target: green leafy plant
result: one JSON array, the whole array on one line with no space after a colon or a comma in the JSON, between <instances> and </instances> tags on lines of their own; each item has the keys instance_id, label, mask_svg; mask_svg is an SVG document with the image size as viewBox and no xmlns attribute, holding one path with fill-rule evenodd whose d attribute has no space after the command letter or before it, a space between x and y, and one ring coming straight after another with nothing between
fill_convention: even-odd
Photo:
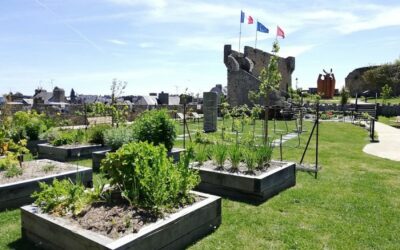
<instances>
[{"instance_id":1,"label":"green leafy plant","mask_svg":"<svg viewBox=\"0 0 400 250\"><path fill-rule=\"evenodd\" d=\"M5 176L6 178L10 178L18 176L23 174L23 169L17 164L18 165L13 164L9 166L5 171Z\"/></svg>"},{"instance_id":2,"label":"green leafy plant","mask_svg":"<svg viewBox=\"0 0 400 250\"><path fill-rule=\"evenodd\" d=\"M250 171L250 173L254 172L254 170L256 166L256 162L257 158L256 157L256 153L253 148L247 148L243 151L243 155L244 161L247 167L249 173Z\"/></svg>"},{"instance_id":3,"label":"green leafy plant","mask_svg":"<svg viewBox=\"0 0 400 250\"><path fill-rule=\"evenodd\" d=\"M90 190L85 191L85 188L82 183L75 184L70 180L65 179L60 181L56 179L54 179L51 185L44 183L39 183L41 191L39 192L34 192L31 197L35 199L35 204L39 206L44 212L48 213L52 213L60 215L64 215L70 213L76 215L82 212L84 208L94 200L94 198Z\"/></svg>"},{"instance_id":4,"label":"green leafy plant","mask_svg":"<svg viewBox=\"0 0 400 250\"><path fill-rule=\"evenodd\" d=\"M233 171L237 171L239 166L239 164L241 160L242 155L240 146L239 145L235 145L230 147L228 152L229 156L229 159L231 163L231 168Z\"/></svg>"},{"instance_id":5,"label":"green leafy plant","mask_svg":"<svg viewBox=\"0 0 400 250\"><path fill-rule=\"evenodd\" d=\"M104 141L105 145L109 146L114 151L118 149L123 145L131 142L135 140L132 128L130 127L121 126L121 127L109 129L109 130L104 131Z\"/></svg>"},{"instance_id":6,"label":"green leafy plant","mask_svg":"<svg viewBox=\"0 0 400 250\"><path fill-rule=\"evenodd\" d=\"M0 159L0 171L5 171L4 176L7 178L9 178L17 176L22 174L23 173L23 169L19 166L19 162L16 157L16 155L12 153L8 153L5 158Z\"/></svg>"},{"instance_id":7,"label":"green leafy plant","mask_svg":"<svg viewBox=\"0 0 400 250\"><path fill-rule=\"evenodd\" d=\"M155 146L147 142L135 142L124 145L114 153L109 153L102 163L101 170L109 175L111 184L120 190L122 197L132 205L135 205L149 209L155 212L159 212L180 205L189 199L188 192L198 184L199 180L198 174L193 170L189 168L189 162L194 153L191 149L184 155L178 164L173 164L171 160L167 156L167 152L164 145Z\"/></svg>"},{"instance_id":8,"label":"green leafy plant","mask_svg":"<svg viewBox=\"0 0 400 250\"><path fill-rule=\"evenodd\" d=\"M228 155L228 149L226 145L222 144L216 144L213 148L213 156L212 154L213 159L219 168L223 168L223 167Z\"/></svg>"},{"instance_id":9,"label":"green leafy plant","mask_svg":"<svg viewBox=\"0 0 400 250\"><path fill-rule=\"evenodd\" d=\"M198 145L196 148L195 154L195 158L199 165L203 165L203 163L209 159L209 151L207 146L205 145Z\"/></svg>"},{"instance_id":10,"label":"green leafy plant","mask_svg":"<svg viewBox=\"0 0 400 250\"><path fill-rule=\"evenodd\" d=\"M257 166L258 169L262 169L267 166L268 166L270 162L272 157L273 149L272 144L263 145L256 148L255 153L256 160Z\"/></svg>"},{"instance_id":11,"label":"green leafy plant","mask_svg":"<svg viewBox=\"0 0 400 250\"><path fill-rule=\"evenodd\" d=\"M381 91L381 94L383 102L383 104L386 104L388 98L389 99L391 96L392 92L392 88L387 84L386 84L382 87Z\"/></svg>"},{"instance_id":12,"label":"green leafy plant","mask_svg":"<svg viewBox=\"0 0 400 250\"><path fill-rule=\"evenodd\" d=\"M56 166L53 164L47 164L42 166L42 171L44 171L46 173L50 172L54 170Z\"/></svg>"},{"instance_id":13,"label":"green leafy plant","mask_svg":"<svg viewBox=\"0 0 400 250\"><path fill-rule=\"evenodd\" d=\"M90 128L88 131L88 141L91 143L99 144L104 145L105 143L104 134L107 130L111 129L111 126L106 124L101 124Z\"/></svg>"},{"instance_id":14,"label":"green leafy plant","mask_svg":"<svg viewBox=\"0 0 400 250\"><path fill-rule=\"evenodd\" d=\"M160 110L156 110L146 111L141 114L135 121L134 126L134 135L138 141L146 141L155 145L163 144L169 152L172 149L174 141L176 137L176 129L174 121L170 118L165 108Z\"/></svg>"}]
</instances>

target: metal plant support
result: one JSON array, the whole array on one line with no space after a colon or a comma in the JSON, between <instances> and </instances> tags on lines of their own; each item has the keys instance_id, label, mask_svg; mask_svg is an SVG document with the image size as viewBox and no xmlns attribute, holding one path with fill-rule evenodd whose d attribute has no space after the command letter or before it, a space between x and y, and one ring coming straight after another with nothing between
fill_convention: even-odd
<instances>
[{"instance_id":1,"label":"metal plant support","mask_svg":"<svg viewBox=\"0 0 400 250\"><path fill-rule=\"evenodd\" d=\"M304 151L298 168L296 169L309 172L314 172L314 176L316 180L319 168L318 166L319 142L319 103L317 103L316 108L316 116L313 127L312 129L309 137ZM304 166L303 165L303 161L309 145L311 140L314 133L314 131L316 131L316 135L315 133L316 139L316 145L315 160L315 164L314 168L308 168Z\"/></svg>"}]
</instances>

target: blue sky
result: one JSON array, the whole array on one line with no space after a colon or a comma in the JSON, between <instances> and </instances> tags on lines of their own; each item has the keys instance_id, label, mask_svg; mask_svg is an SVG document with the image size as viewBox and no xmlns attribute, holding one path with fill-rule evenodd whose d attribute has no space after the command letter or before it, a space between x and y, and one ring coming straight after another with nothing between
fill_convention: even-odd
<instances>
[{"instance_id":1,"label":"blue sky","mask_svg":"<svg viewBox=\"0 0 400 250\"><path fill-rule=\"evenodd\" d=\"M281 41L281 56L296 56L296 68L292 79L299 78L299 87L307 88L316 85L317 76L324 69L334 68L338 87L343 86L346 75L355 68L394 61L400 57L400 1L351 1L347 0L325 1L296 1L292 0L276 1L217 1L151 0L144 1L132 0L3 0L0 7L0 93L21 91L26 94L33 94L34 88L40 86L49 90L53 86L63 87L68 94L72 87L77 93L108 94L112 78L128 82L125 94L145 94L162 90L172 93L181 92L188 88L188 92L196 93L206 91L216 84L226 84L226 69L223 63L223 44L232 44L234 50L238 48L240 10L258 20L270 29L270 34L259 34L258 48L269 51L278 25L286 32L286 38ZM242 29L242 45L254 46L255 25L243 24Z\"/></svg>"}]
</instances>

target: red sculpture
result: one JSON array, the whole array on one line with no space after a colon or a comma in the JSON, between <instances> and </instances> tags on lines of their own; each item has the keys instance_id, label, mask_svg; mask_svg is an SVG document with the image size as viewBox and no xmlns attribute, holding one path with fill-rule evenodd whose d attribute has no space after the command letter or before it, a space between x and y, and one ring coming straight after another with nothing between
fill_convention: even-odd
<instances>
[{"instance_id":1,"label":"red sculpture","mask_svg":"<svg viewBox=\"0 0 400 250\"><path fill-rule=\"evenodd\" d=\"M322 97L320 98L328 99L332 99L334 95L335 91L335 78L331 68L329 73L324 70L322 71L326 74L324 76L321 74L319 74L317 82L317 93Z\"/></svg>"}]
</instances>

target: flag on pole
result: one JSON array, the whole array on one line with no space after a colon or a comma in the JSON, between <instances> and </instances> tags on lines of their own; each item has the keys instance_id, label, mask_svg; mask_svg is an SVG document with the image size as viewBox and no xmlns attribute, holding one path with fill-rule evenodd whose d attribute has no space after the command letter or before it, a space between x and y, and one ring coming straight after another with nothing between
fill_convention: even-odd
<instances>
[{"instance_id":1,"label":"flag on pole","mask_svg":"<svg viewBox=\"0 0 400 250\"><path fill-rule=\"evenodd\" d=\"M240 23L244 23L245 18L245 14L242 10L241 12Z\"/></svg>"},{"instance_id":2,"label":"flag on pole","mask_svg":"<svg viewBox=\"0 0 400 250\"><path fill-rule=\"evenodd\" d=\"M279 36L283 38L284 40L285 36L284 32L278 25L277 27L277 38Z\"/></svg>"},{"instance_id":3,"label":"flag on pole","mask_svg":"<svg viewBox=\"0 0 400 250\"><path fill-rule=\"evenodd\" d=\"M253 18L250 16L248 16L248 24L253 24Z\"/></svg>"},{"instance_id":4,"label":"flag on pole","mask_svg":"<svg viewBox=\"0 0 400 250\"><path fill-rule=\"evenodd\" d=\"M265 33L269 33L269 29L267 28L261 23L257 21L257 31Z\"/></svg>"}]
</instances>

